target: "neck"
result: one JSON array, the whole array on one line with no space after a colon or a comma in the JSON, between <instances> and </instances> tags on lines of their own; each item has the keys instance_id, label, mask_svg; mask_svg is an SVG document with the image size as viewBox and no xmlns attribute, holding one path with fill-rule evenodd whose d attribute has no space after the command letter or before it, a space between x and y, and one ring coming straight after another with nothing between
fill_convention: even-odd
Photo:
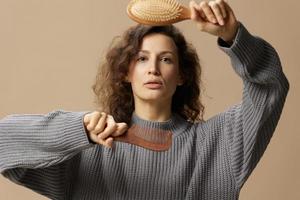
<instances>
[{"instance_id":1,"label":"neck","mask_svg":"<svg viewBox=\"0 0 300 200\"><path fill-rule=\"evenodd\" d=\"M146 102L140 101L135 101L135 111L134 111L136 115L145 120L161 122L169 120L171 117L171 103Z\"/></svg>"}]
</instances>

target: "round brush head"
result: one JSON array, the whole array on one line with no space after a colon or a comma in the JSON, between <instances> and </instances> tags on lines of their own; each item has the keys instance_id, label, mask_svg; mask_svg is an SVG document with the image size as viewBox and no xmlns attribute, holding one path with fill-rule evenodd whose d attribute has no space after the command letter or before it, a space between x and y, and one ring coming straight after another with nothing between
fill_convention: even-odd
<instances>
[{"instance_id":1,"label":"round brush head","mask_svg":"<svg viewBox=\"0 0 300 200\"><path fill-rule=\"evenodd\" d=\"M127 7L127 13L130 18L139 23L149 25L165 25L170 24L189 18L189 15L188 17L183 15L184 14L186 9L176 1L174 0L133 0L131 1L130 1Z\"/></svg>"}]
</instances>

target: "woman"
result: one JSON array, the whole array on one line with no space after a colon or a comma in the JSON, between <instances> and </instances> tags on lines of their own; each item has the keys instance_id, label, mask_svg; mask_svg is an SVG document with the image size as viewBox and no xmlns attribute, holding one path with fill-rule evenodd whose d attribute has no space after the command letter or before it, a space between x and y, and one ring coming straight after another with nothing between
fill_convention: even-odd
<instances>
[{"instance_id":1,"label":"woman","mask_svg":"<svg viewBox=\"0 0 300 200\"><path fill-rule=\"evenodd\" d=\"M262 38L252 36L241 23L237 21L229 5L222 0L198 3L190 2L192 18L200 30L218 36L218 46L230 57L235 71L242 79L244 86L242 102L206 121L202 117L204 107L200 101L200 68L197 55L178 30L174 26L152 27L138 25L128 30L117 44L108 52L106 60L98 74L94 89L102 112L81 113L60 111L55 111L45 115L13 115L0 120L0 171L6 177L52 199L217 199L238 199L240 190L263 154L271 138L281 113L289 87L289 83L283 73L277 52ZM168 150L160 152L150 150L137 145L114 141L135 125L149 129L172 132L172 144Z\"/></svg>"}]
</instances>

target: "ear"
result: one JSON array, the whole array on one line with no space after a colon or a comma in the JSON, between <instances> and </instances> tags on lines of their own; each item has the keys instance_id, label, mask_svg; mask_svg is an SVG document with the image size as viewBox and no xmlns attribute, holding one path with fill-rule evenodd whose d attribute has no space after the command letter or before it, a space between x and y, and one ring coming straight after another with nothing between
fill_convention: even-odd
<instances>
[{"instance_id":1,"label":"ear","mask_svg":"<svg viewBox=\"0 0 300 200\"><path fill-rule=\"evenodd\" d=\"M129 75L127 75L124 80L125 82L130 83L131 82L128 76Z\"/></svg>"}]
</instances>

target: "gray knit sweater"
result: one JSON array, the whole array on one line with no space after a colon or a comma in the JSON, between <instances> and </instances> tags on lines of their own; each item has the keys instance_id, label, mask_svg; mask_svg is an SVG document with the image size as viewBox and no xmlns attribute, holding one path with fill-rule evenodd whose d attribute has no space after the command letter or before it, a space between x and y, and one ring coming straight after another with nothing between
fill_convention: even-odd
<instances>
[{"instance_id":1,"label":"gray knit sweater","mask_svg":"<svg viewBox=\"0 0 300 200\"><path fill-rule=\"evenodd\" d=\"M6 177L15 182L31 189L52 199L72 199L76 200L113 199L144 200L152 199L173 200L193 199L212 200L231 200L238 199L240 190L263 154L272 136L279 119L289 87L289 83L282 71L279 57L273 48L261 38L252 36L241 23L234 42L229 48L219 37L218 42L219 48L229 55L235 72L239 75L244 84L243 97L240 103L213 117L204 122L190 123L174 113L169 121L163 122L146 121L133 114L131 123L154 128L169 130L173 132L172 146L168 151L156 152L134 145L120 142L116 142L113 149L89 143L83 124L83 118L84 112L68 112L59 110L43 115L11 115L4 118L0 121L0 172Z\"/></svg>"}]
</instances>

